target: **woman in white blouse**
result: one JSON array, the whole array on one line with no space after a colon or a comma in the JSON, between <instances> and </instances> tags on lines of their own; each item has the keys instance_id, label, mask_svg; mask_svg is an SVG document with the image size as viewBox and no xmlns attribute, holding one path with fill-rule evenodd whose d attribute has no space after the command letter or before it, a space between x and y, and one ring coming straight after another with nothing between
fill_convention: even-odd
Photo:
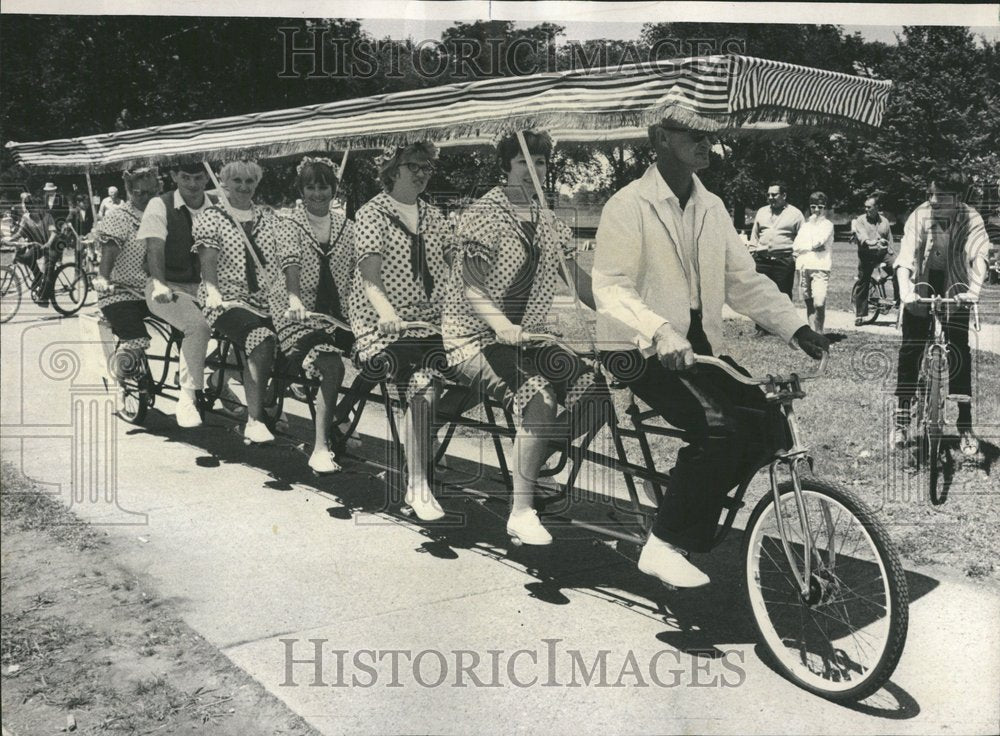
<instances>
[{"instance_id":1,"label":"woman in white blouse","mask_svg":"<svg viewBox=\"0 0 1000 736\"><path fill-rule=\"evenodd\" d=\"M436 147L427 142L387 150L377 160L382 191L358 210L355 220L356 275L349 308L352 329L356 339L356 357L368 379L395 382L405 394L408 405L403 431L408 473L405 501L423 521L441 519L445 514L432 492L429 479L431 460L431 423L438 396L438 377L443 367L443 351L440 335L434 330L405 328L405 322L419 321L440 325L442 293L446 283L454 237L449 222L441 211L420 199L435 169Z\"/></svg>"},{"instance_id":2,"label":"woman in white blouse","mask_svg":"<svg viewBox=\"0 0 1000 736\"><path fill-rule=\"evenodd\" d=\"M515 135L505 137L497 146L498 161L506 180L471 205L460 219L458 234L461 250L453 272L442 323L448 363L458 381L508 406L519 420L513 459L513 501L506 531L523 544L549 545L553 538L541 524L533 507L533 490L542 466L555 447L553 435L564 435L570 428L556 420L559 404L570 410L597 397L595 371L576 356L555 346L531 342L526 335L543 332L560 280L575 279L582 301L593 308L589 276L577 268L571 229L536 201L530 167L540 181L544 181L553 143L546 133L528 131L524 135L531 159L526 160Z\"/></svg>"}]
</instances>

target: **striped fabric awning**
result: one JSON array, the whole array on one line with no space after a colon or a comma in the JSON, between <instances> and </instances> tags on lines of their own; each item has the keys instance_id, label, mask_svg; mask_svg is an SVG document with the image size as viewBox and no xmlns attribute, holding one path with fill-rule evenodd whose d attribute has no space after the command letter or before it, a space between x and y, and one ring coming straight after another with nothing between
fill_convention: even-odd
<instances>
[{"instance_id":1,"label":"striped fabric awning","mask_svg":"<svg viewBox=\"0 0 1000 736\"><path fill-rule=\"evenodd\" d=\"M735 55L716 55L639 64L612 70L570 71L491 79L268 112L66 139L27 143L6 143L19 164L51 171L109 171L145 165L239 157L273 158L309 152L375 148L430 139L443 146L487 143L497 135L530 128L547 128L557 140L626 140L644 136L646 126L665 117L700 128L738 132L767 131L795 126L877 127L881 122L892 83L768 60Z\"/></svg>"}]
</instances>

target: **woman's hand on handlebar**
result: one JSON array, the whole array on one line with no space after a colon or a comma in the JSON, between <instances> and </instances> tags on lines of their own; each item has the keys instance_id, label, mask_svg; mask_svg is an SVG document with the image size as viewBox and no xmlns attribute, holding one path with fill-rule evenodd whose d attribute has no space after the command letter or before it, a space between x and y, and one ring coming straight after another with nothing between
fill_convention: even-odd
<instances>
[{"instance_id":1,"label":"woman's hand on handlebar","mask_svg":"<svg viewBox=\"0 0 1000 736\"><path fill-rule=\"evenodd\" d=\"M379 331L388 336L399 336L405 331L404 320L393 314L390 318L379 319L378 327Z\"/></svg>"},{"instance_id":2,"label":"woman's hand on handlebar","mask_svg":"<svg viewBox=\"0 0 1000 736\"><path fill-rule=\"evenodd\" d=\"M307 311L299 296L292 294L288 294L288 307L285 312L285 318L289 320L300 321L304 321L307 316Z\"/></svg>"},{"instance_id":3,"label":"woman's hand on handlebar","mask_svg":"<svg viewBox=\"0 0 1000 736\"><path fill-rule=\"evenodd\" d=\"M495 332L498 342L501 344L515 346L525 343L525 334L522 328L517 325L511 324Z\"/></svg>"},{"instance_id":4,"label":"woman's hand on handlebar","mask_svg":"<svg viewBox=\"0 0 1000 736\"><path fill-rule=\"evenodd\" d=\"M113 292L114 287L104 276L98 275L93 278L92 284L93 288L99 293L104 294Z\"/></svg>"},{"instance_id":5,"label":"woman's hand on handlebar","mask_svg":"<svg viewBox=\"0 0 1000 736\"><path fill-rule=\"evenodd\" d=\"M225 303L221 294L217 289L206 285L205 308L207 310L225 309Z\"/></svg>"}]
</instances>

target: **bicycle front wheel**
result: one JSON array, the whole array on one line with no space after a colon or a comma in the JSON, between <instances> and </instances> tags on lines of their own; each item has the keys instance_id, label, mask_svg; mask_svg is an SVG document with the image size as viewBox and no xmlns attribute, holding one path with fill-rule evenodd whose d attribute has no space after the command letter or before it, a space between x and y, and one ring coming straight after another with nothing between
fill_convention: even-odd
<instances>
[{"instance_id":1,"label":"bicycle front wheel","mask_svg":"<svg viewBox=\"0 0 1000 736\"><path fill-rule=\"evenodd\" d=\"M88 291L88 283L85 275L75 263L65 263L56 269L53 280L52 304L56 311L65 316L70 316L76 313L84 304Z\"/></svg>"},{"instance_id":2,"label":"bicycle front wheel","mask_svg":"<svg viewBox=\"0 0 1000 736\"><path fill-rule=\"evenodd\" d=\"M868 306L868 315L865 319L865 324L874 324L882 313L881 308L882 301L884 294L879 285L871 280L869 285Z\"/></svg>"},{"instance_id":3,"label":"bicycle front wheel","mask_svg":"<svg viewBox=\"0 0 1000 736\"><path fill-rule=\"evenodd\" d=\"M804 530L790 480L780 485L780 509L776 509L773 494L769 494L757 504L746 528L744 547L749 607L762 641L781 673L800 687L834 701L861 700L876 691L890 678L902 653L908 626L908 593L905 574L889 537L870 509L851 492L835 484L805 475L800 477L806 522ZM807 594L803 594L797 581L804 571L805 539L811 539L811 569ZM778 527L779 515L786 534L790 561Z\"/></svg>"},{"instance_id":4,"label":"bicycle front wheel","mask_svg":"<svg viewBox=\"0 0 1000 736\"><path fill-rule=\"evenodd\" d=\"M12 319L20 307L22 296L22 287L14 266L9 266L2 269L0 273L0 323L5 323Z\"/></svg>"}]
</instances>

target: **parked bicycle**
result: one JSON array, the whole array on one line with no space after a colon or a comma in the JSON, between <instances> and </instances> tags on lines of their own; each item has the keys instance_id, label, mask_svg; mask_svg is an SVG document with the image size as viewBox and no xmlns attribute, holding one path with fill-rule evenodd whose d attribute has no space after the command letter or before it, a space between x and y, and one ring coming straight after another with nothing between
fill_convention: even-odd
<instances>
[{"instance_id":1,"label":"parked bicycle","mask_svg":"<svg viewBox=\"0 0 1000 736\"><path fill-rule=\"evenodd\" d=\"M880 263L873 271L869 278L868 291L868 312L866 316L860 319L866 324L874 324L881 316L890 314L893 310L898 308L895 298L895 294L890 295L890 285L892 281L892 270L886 263ZM852 295L851 311L854 308Z\"/></svg>"},{"instance_id":2,"label":"parked bicycle","mask_svg":"<svg viewBox=\"0 0 1000 736\"><path fill-rule=\"evenodd\" d=\"M43 305L48 298L56 311L65 316L72 316L84 305L89 289L89 285L83 272L75 262L68 262L57 265L52 274L52 284L50 297L45 296L45 275L43 269L34 274L22 257L22 253L34 244L25 241L3 241L5 245L15 246L15 257L9 265L3 267L0 277L0 323L6 323L15 316L22 302L23 294L27 293L36 304Z\"/></svg>"}]
</instances>

